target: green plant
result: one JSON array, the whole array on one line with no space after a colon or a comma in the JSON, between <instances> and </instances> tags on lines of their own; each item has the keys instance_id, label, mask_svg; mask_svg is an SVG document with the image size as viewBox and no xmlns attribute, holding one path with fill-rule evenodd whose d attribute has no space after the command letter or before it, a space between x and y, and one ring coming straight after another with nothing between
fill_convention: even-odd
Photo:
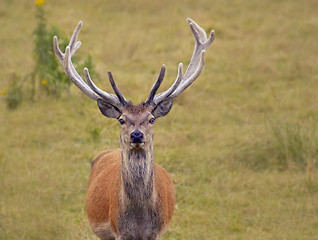
<instances>
[{"instance_id":1,"label":"green plant","mask_svg":"<svg viewBox=\"0 0 318 240\"><path fill-rule=\"evenodd\" d=\"M38 24L36 28L33 33L35 46L34 49L35 61L36 63L34 71L34 80L32 89L35 94L37 86L47 94L51 96L58 97L65 91L70 95L70 81L65 74L59 63L57 58L54 53L52 41L54 36L59 36L59 43L62 50L64 51L69 41L69 40L60 33L59 28L53 25L48 32L46 23L45 12L43 7L44 1L42 0L38 0L35 2L37 9L36 13L36 17L38 20ZM75 57L72 59L75 66L83 68L82 66L88 66L93 76L95 72L92 65L92 58L90 54L83 64L79 64L79 59Z\"/></svg>"},{"instance_id":2,"label":"green plant","mask_svg":"<svg viewBox=\"0 0 318 240\"><path fill-rule=\"evenodd\" d=\"M47 30L47 26L46 22L45 13L43 6L44 1L37 1L36 4L37 9L36 13L36 17L38 20L38 24L36 28L33 33L34 35L34 41L35 45L34 49L35 61L36 63L34 71L34 76L37 80L40 89L44 90L46 94L50 95L59 96L61 89L63 89L63 85L68 86L68 81L66 77L58 69L58 63L54 55L52 48L52 39L54 35L59 34L60 36L58 29L53 26L50 31ZM65 38L61 37L62 41L61 46L65 45L64 42ZM36 89L36 81L34 87Z\"/></svg>"},{"instance_id":3,"label":"green plant","mask_svg":"<svg viewBox=\"0 0 318 240\"><path fill-rule=\"evenodd\" d=\"M33 32L34 40L34 54L35 66L33 71L25 76L19 79L16 75L12 75L8 88L3 89L0 94L3 95L9 109L17 108L21 103L24 98L27 99L35 100L39 94L49 96L60 97L65 91L69 96L71 83L60 64L58 59L55 55L53 48L53 36L59 36L59 44L62 51L64 51L69 41L69 40L60 33L58 27L53 26L47 31L47 25L44 8L43 9L44 0L35 0L36 10L36 17L38 20L37 26ZM76 56L72 58L75 67L83 69L85 67L89 67L91 76L97 76L93 66L93 60L91 55L89 55L84 61L80 61Z\"/></svg>"}]
</instances>

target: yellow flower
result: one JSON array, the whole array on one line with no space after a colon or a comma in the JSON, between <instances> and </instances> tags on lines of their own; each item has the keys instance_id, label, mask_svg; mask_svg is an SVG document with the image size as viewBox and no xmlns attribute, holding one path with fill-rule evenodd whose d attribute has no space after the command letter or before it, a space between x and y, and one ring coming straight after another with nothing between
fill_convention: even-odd
<instances>
[{"instance_id":1,"label":"yellow flower","mask_svg":"<svg viewBox=\"0 0 318 240\"><path fill-rule=\"evenodd\" d=\"M5 88L0 91L0 95L4 96L8 95L7 94L8 89L6 88Z\"/></svg>"},{"instance_id":2,"label":"yellow flower","mask_svg":"<svg viewBox=\"0 0 318 240\"><path fill-rule=\"evenodd\" d=\"M41 7L45 2L45 0L37 0L35 1L35 5L36 5Z\"/></svg>"},{"instance_id":3,"label":"yellow flower","mask_svg":"<svg viewBox=\"0 0 318 240\"><path fill-rule=\"evenodd\" d=\"M47 81L46 80L42 80L41 83L42 85L46 85L47 83Z\"/></svg>"}]
</instances>

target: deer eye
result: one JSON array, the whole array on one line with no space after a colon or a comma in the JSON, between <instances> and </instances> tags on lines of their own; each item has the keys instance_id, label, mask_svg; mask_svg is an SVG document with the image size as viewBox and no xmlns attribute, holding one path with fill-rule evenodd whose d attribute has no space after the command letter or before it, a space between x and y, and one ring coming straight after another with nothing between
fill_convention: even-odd
<instances>
[{"instance_id":1,"label":"deer eye","mask_svg":"<svg viewBox=\"0 0 318 240\"><path fill-rule=\"evenodd\" d=\"M125 121L122 119L120 119L118 120L121 125L125 124Z\"/></svg>"},{"instance_id":2,"label":"deer eye","mask_svg":"<svg viewBox=\"0 0 318 240\"><path fill-rule=\"evenodd\" d=\"M151 118L149 121L149 123L153 124L155 122L155 118Z\"/></svg>"}]
</instances>

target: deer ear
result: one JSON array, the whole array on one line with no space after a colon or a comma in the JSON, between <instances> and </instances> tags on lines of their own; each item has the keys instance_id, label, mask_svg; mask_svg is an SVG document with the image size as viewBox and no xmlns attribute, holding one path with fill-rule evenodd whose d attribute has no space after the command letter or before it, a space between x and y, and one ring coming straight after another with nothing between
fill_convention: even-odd
<instances>
[{"instance_id":1,"label":"deer ear","mask_svg":"<svg viewBox=\"0 0 318 240\"><path fill-rule=\"evenodd\" d=\"M121 115L122 114L120 110L118 108L111 104L103 100L99 99L97 101L98 106L100 110L103 115L109 118L114 118L118 119Z\"/></svg>"},{"instance_id":2,"label":"deer ear","mask_svg":"<svg viewBox=\"0 0 318 240\"><path fill-rule=\"evenodd\" d=\"M163 116L167 115L170 111L173 103L173 99L171 98L167 98L169 99L166 99L157 104L155 108L153 109L152 113L155 118L163 117Z\"/></svg>"}]
</instances>

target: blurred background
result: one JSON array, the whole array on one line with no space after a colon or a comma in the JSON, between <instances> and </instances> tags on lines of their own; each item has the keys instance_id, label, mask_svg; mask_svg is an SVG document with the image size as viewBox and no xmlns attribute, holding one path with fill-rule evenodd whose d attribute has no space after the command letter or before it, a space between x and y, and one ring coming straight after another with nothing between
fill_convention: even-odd
<instances>
[{"instance_id":1,"label":"blurred background","mask_svg":"<svg viewBox=\"0 0 318 240\"><path fill-rule=\"evenodd\" d=\"M96 239L88 225L85 212L85 197L91 161L100 151L119 147L120 128L115 120L107 119L101 115L95 103L68 81L52 52L52 35L58 35L60 44L64 47L80 19L85 23L78 40L83 41L73 60L80 74L85 65L90 69L94 82L103 89L111 92L106 73L110 69L125 97L137 104L145 99L163 63L167 66L166 77L159 91L165 90L176 79L178 62L184 62L185 68L191 59L194 41L185 18L190 17L209 33L212 28L216 33L216 40L207 52L206 67L197 81L176 100L170 114L155 124L155 160L170 173L177 190L177 202L172 224L162 239L252 239L294 239L301 240L318 239L318 180L317 173L318 141L318 1L271 0L257 1L239 0L135 1L69 0L39 0L35 1L17 0L0 0L0 221L0 239Z\"/></svg>"}]
</instances>

